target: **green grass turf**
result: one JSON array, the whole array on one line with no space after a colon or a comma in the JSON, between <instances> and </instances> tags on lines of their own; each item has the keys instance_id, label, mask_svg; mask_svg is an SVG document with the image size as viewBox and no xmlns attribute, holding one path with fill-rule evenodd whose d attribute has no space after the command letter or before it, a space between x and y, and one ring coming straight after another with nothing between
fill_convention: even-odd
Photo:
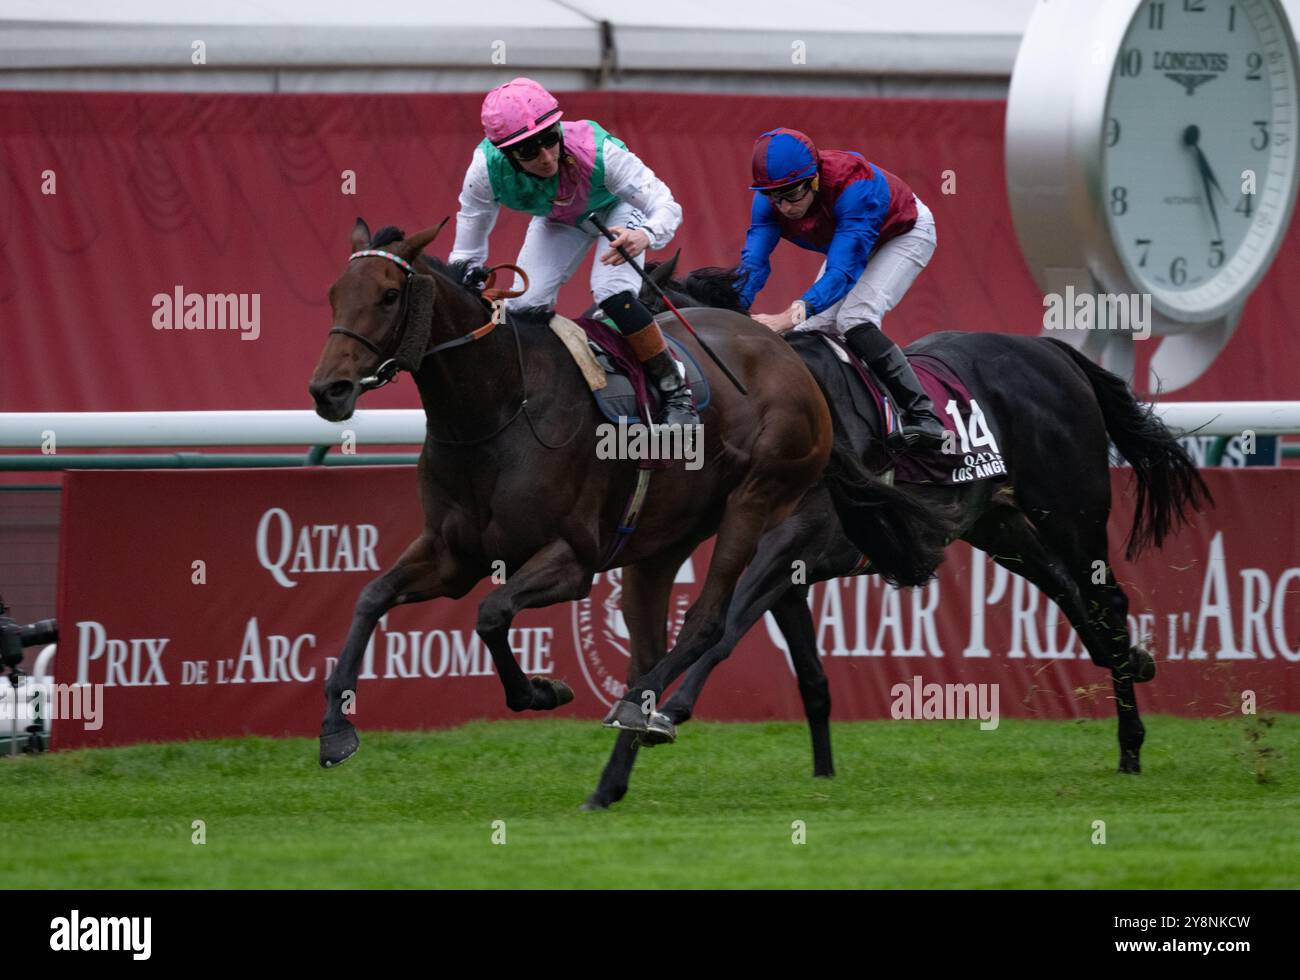
<instances>
[{"instance_id":1,"label":"green grass turf","mask_svg":"<svg viewBox=\"0 0 1300 980\"><path fill-rule=\"evenodd\" d=\"M1274 715L1268 725L1255 718L1207 720L1150 717L1141 777L1116 775L1115 721L1004 721L996 732L979 732L975 722L842 722L832 726L839 774L834 780L813 780L806 730L799 724L687 724L675 745L641 752L628 797L606 813L578 813L603 765L613 738L594 723L533 718L421 733L363 732L360 753L336 771L317 767L315 740L242 739L91 750L0 760L0 887L815 887L920 888L967 887L1297 887L1300 879L1300 715ZM206 822L206 844L191 843L194 820ZM1105 845L1092 844L1093 821L1105 821ZM491 843L495 820L505 821L505 845ZM806 844L791 843L795 820L806 825Z\"/></svg>"}]
</instances>

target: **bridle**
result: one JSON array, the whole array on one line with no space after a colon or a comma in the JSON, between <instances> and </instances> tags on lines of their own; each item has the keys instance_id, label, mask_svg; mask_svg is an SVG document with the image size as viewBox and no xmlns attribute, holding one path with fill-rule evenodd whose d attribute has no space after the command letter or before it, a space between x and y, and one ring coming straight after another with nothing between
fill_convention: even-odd
<instances>
[{"instance_id":1,"label":"bridle","mask_svg":"<svg viewBox=\"0 0 1300 980\"><path fill-rule=\"evenodd\" d=\"M440 438L429 431L428 438L436 443L464 447L480 444L499 435L523 414L534 437L546 449L559 449L571 442L581 430L582 420L580 416L572 434L563 443L550 443L543 438L528 410L529 397L522 345L518 325L506 310L505 301L523 294L528 288L528 276L518 265L504 264L489 267L479 288L483 302L490 306L491 312L488 322L464 335L425 349L432 326L432 303L433 277L418 273L406 259L382 249L365 249L351 254L348 262L363 257L380 257L395 262L405 273L397 332L389 344L395 351L388 355L378 344L346 327L334 325L328 333L343 335L359 343L380 358L381 362L373 374L357 381L363 391L380 388L393 381L400 370L417 371L426 357L482 339L503 322L509 322L514 336L521 386L520 402L513 414L487 435L464 440ZM415 308L416 319L424 318L426 322L411 325L412 309L408 297L413 288L423 289L430 308L422 312ZM522 280L524 288L517 290L495 286L496 274L500 269L516 273Z\"/></svg>"},{"instance_id":2,"label":"bridle","mask_svg":"<svg viewBox=\"0 0 1300 980\"><path fill-rule=\"evenodd\" d=\"M406 273L401 290L401 300L398 312L398 326L388 346L392 347L392 353L386 353L378 344L349 328L339 325L333 325L328 333L345 336L360 344L381 360L373 374L358 380L362 392L381 388L393 381L402 368L414 373L426 357L479 340L488 335L505 318L505 300L522 295L528 288L528 276L519 266L504 264L490 267L480 288L483 300L491 306L491 316L485 324L461 336L424 350L433 322L411 324L410 297L414 283L418 285L420 280L429 280L421 288L432 290L432 277L419 275L410 262L391 252L381 249L363 249L350 254L348 262L364 257L381 257L396 263ZM503 269L517 273L523 281L523 288L518 290L495 287L496 272ZM404 359L401 354L404 341L411 330L416 332L416 353Z\"/></svg>"}]
</instances>

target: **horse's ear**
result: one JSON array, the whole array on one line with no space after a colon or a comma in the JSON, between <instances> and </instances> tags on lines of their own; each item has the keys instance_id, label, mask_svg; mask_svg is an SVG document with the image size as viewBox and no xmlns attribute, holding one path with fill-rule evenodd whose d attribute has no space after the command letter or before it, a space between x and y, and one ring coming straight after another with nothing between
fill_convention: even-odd
<instances>
[{"instance_id":1,"label":"horse's ear","mask_svg":"<svg viewBox=\"0 0 1300 980\"><path fill-rule=\"evenodd\" d=\"M450 218L446 217L435 227L425 229L405 239L401 246L401 250L407 260L412 260L422 252L437 236Z\"/></svg>"},{"instance_id":2,"label":"horse's ear","mask_svg":"<svg viewBox=\"0 0 1300 980\"><path fill-rule=\"evenodd\" d=\"M650 278L661 287L667 285L673 277L680 255L679 248L669 260L657 264L655 268L649 273Z\"/></svg>"},{"instance_id":3,"label":"horse's ear","mask_svg":"<svg viewBox=\"0 0 1300 980\"><path fill-rule=\"evenodd\" d=\"M372 238L370 230L363 218L358 217L353 229L351 239L351 251L356 252L365 249L369 244Z\"/></svg>"}]
</instances>

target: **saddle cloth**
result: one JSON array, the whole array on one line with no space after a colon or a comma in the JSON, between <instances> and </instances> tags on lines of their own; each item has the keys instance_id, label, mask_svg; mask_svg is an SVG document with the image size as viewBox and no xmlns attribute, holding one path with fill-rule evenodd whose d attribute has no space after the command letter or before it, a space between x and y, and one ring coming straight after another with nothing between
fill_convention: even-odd
<instances>
[{"instance_id":1,"label":"saddle cloth","mask_svg":"<svg viewBox=\"0 0 1300 980\"><path fill-rule=\"evenodd\" d=\"M885 469L893 469L896 482L954 485L986 479L1004 480L1008 473L998 444L992 420L987 417L957 373L942 359L932 354L908 354L909 362L949 434L946 442L953 452L913 450L904 454L892 455ZM901 428L901 421L890 399L872 373L837 335L824 331L810 331L823 339L849 371L855 382L850 385L857 412L865 420L880 419L885 432L875 432L882 439Z\"/></svg>"}]
</instances>

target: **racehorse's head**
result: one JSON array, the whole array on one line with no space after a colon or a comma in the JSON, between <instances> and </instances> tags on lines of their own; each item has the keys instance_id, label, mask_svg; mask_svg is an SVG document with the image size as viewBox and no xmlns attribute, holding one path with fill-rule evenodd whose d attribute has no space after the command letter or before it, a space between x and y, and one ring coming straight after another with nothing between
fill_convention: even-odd
<instances>
[{"instance_id":1,"label":"racehorse's head","mask_svg":"<svg viewBox=\"0 0 1300 980\"><path fill-rule=\"evenodd\" d=\"M383 245L372 246L372 235L365 221L358 217L351 236L351 254L345 271L328 289L334 322L308 387L319 416L333 422L351 417L361 392L387 384L412 355L405 349L417 334L427 341L427 331L412 330L413 320L430 317L434 280L419 268L421 252L435 238L442 225Z\"/></svg>"}]
</instances>

